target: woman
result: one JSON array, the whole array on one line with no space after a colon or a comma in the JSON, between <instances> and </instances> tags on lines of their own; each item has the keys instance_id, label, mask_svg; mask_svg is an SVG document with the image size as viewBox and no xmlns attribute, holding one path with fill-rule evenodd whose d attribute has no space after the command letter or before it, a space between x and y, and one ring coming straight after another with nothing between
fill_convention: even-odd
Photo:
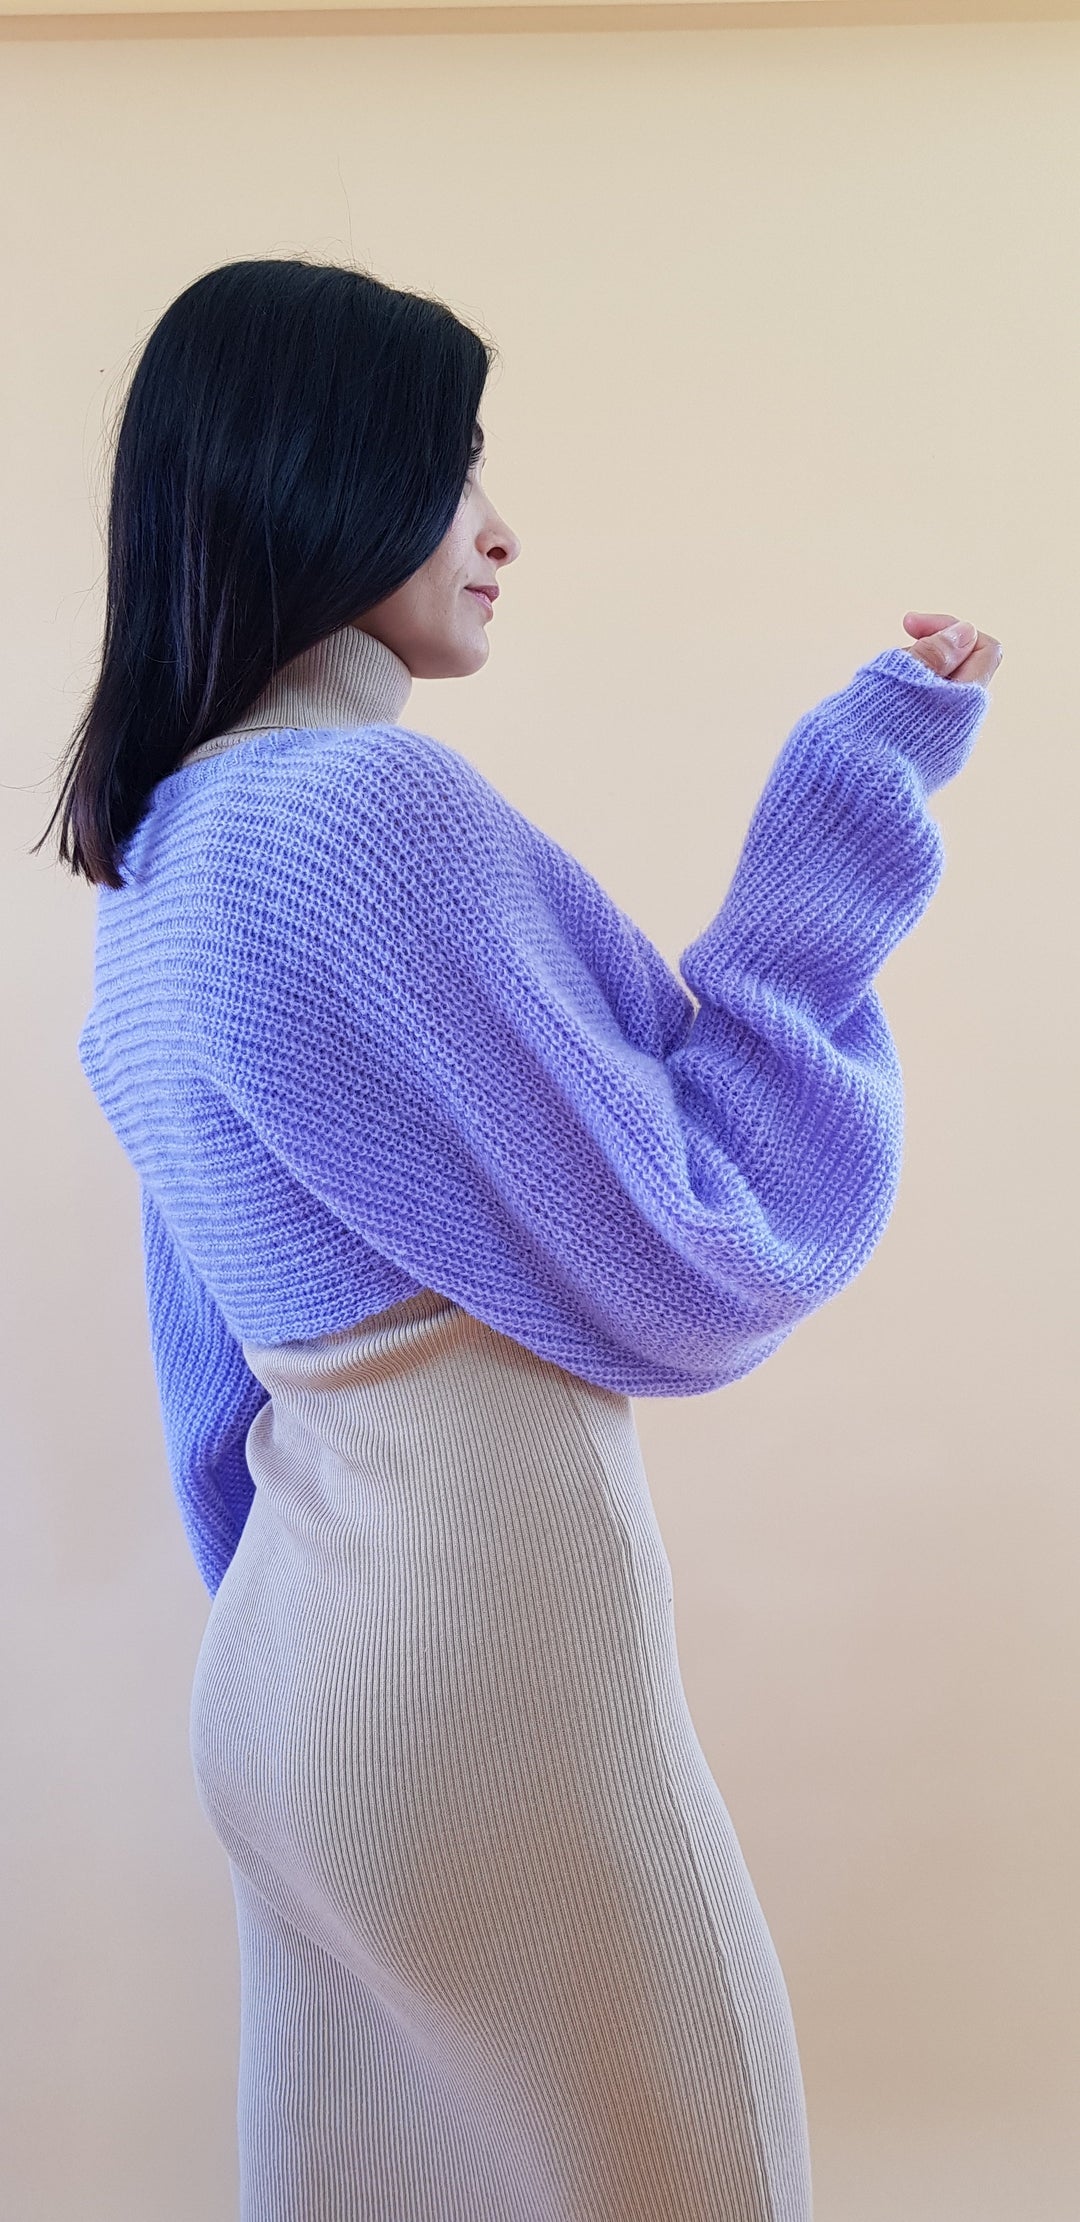
<instances>
[{"instance_id":1,"label":"woman","mask_svg":"<svg viewBox=\"0 0 1080 2222\"><path fill-rule=\"evenodd\" d=\"M985 710L998 643L953 641L943 618L908 614L916 648L887 648L795 727L761 795L727 900L674 972L593 878L450 747L400 722L414 677L467 676L486 661L493 594L520 547L481 482L478 411L493 354L440 303L301 259L232 263L190 285L152 331L125 404L113 477L104 660L67 777L61 855L100 888L94 994L78 1050L97 1097L141 1177L150 1328L172 1479L212 1604L196 1671L190 1730L198 1793L228 1855L239 1923L242 2005L238 2119L245 2222L807 2222L810 2182L804 2097L787 1993L764 1918L681 1690L669 1568L641 1461L630 1398L703 1393L744 1375L860 1269L888 1220L900 1163L901 1081L872 975L929 901L943 861L926 794L960 769Z\"/></svg>"}]
</instances>

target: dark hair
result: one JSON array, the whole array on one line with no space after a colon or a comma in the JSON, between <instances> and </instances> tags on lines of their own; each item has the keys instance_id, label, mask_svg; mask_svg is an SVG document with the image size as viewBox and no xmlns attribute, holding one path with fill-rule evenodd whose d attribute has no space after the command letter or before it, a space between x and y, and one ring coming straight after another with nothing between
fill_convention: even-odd
<instances>
[{"instance_id":1,"label":"dark hair","mask_svg":"<svg viewBox=\"0 0 1080 2222\"><path fill-rule=\"evenodd\" d=\"M143 348L122 411L109 498L106 607L100 675L66 752L71 760L39 850L62 810L59 857L92 883L121 888L120 849L143 815L151 790L193 748L240 718L282 664L383 600L423 565L449 530L482 436L476 415L496 351L437 298L395 289L363 271L299 258L234 261L197 278L166 309Z\"/></svg>"}]
</instances>

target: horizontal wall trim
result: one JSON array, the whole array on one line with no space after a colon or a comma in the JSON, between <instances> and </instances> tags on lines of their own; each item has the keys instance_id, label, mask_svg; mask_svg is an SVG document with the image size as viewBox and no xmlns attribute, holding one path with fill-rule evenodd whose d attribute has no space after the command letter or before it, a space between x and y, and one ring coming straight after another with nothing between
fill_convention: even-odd
<instances>
[{"instance_id":1,"label":"horizontal wall trim","mask_svg":"<svg viewBox=\"0 0 1080 2222\"><path fill-rule=\"evenodd\" d=\"M116 0L104 10L98 0L35 0L10 9L0 0L0 41L89 39L447 35L486 33L658 32L1021 22L1027 26L1080 19L1080 0L579 0L438 0L420 6L374 0L358 7L353 0L295 0L288 8L268 9L262 0L247 0L222 8L165 0Z\"/></svg>"}]
</instances>

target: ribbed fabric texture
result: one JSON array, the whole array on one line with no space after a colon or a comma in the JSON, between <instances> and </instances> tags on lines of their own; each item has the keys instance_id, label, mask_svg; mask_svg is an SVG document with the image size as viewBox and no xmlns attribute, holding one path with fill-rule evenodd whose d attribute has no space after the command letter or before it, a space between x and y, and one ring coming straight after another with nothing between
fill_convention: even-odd
<instances>
[{"instance_id":1,"label":"ribbed fabric texture","mask_svg":"<svg viewBox=\"0 0 1080 2222\"><path fill-rule=\"evenodd\" d=\"M124 853L125 886L99 889L93 1004L77 1044L86 1076L141 1178L150 1329L173 1482L194 1553L212 1592L229 1564L252 1499L244 1438L264 1396L240 1346L317 1338L431 1287L501 1334L595 1385L630 1395L697 1395L743 1376L859 1271L883 1231L897 1190L903 1129L900 1068L872 977L927 904L942 867L942 841L926 797L962 765L989 702L983 687L940 680L905 649L889 648L798 722L772 768L721 910L680 956L679 975L577 860L526 818L453 747L389 721L318 724L320 691L290 666L291 724L202 752L159 783ZM357 627L310 653L344 699L347 662L396 678Z\"/></svg>"},{"instance_id":2,"label":"ribbed fabric texture","mask_svg":"<svg viewBox=\"0 0 1080 2222\"><path fill-rule=\"evenodd\" d=\"M246 713L219 736L211 737L185 755L181 763L185 766L232 747L251 733L303 727L308 720L317 729L349 728L359 722L395 723L411 694L412 676L408 666L377 637L352 624L329 634L276 673Z\"/></svg>"},{"instance_id":3,"label":"ribbed fabric texture","mask_svg":"<svg viewBox=\"0 0 1080 2222\"><path fill-rule=\"evenodd\" d=\"M788 1994L764 1916L686 1706L677 1659L671 1571L650 1498L629 1400L549 1364L428 1290L358 1327L292 1347L243 1347L268 1398L248 1435L254 1506L209 1616L192 1690L191 1749L202 1806L229 1855L240 1931L241 2017L238 2110L242 2222L811 2222L810 2169L803 2088Z\"/></svg>"}]
</instances>

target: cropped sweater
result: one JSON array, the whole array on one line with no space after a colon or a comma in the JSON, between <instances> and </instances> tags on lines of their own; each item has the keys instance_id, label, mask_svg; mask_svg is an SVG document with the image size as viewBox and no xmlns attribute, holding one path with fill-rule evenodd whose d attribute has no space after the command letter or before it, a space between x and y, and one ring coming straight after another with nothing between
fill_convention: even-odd
<instances>
[{"instance_id":1,"label":"cropped sweater","mask_svg":"<svg viewBox=\"0 0 1080 2222\"><path fill-rule=\"evenodd\" d=\"M412 683L406 664L359 626L345 626L284 667L239 725L203 744L158 782L120 856L124 886L98 888L92 1004L77 1042L82 1070L140 1180L148 1324L171 1479L192 1551L213 1595L234 1552L253 1495L245 1436L266 1395L240 1345L298 1341L341 1329L429 1287L541 1357L594 1384L635 1396L699 1395L744 1376L859 1272L885 1227L897 1190L902 1144L902 1077L873 975L926 907L943 867L943 842L926 797L962 766L989 703L982 685L941 680L904 648L888 647L798 721L772 765L721 908L672 968L576 857L521 813L456 748L397 722Z\"/></svg>"}]
</instances>

